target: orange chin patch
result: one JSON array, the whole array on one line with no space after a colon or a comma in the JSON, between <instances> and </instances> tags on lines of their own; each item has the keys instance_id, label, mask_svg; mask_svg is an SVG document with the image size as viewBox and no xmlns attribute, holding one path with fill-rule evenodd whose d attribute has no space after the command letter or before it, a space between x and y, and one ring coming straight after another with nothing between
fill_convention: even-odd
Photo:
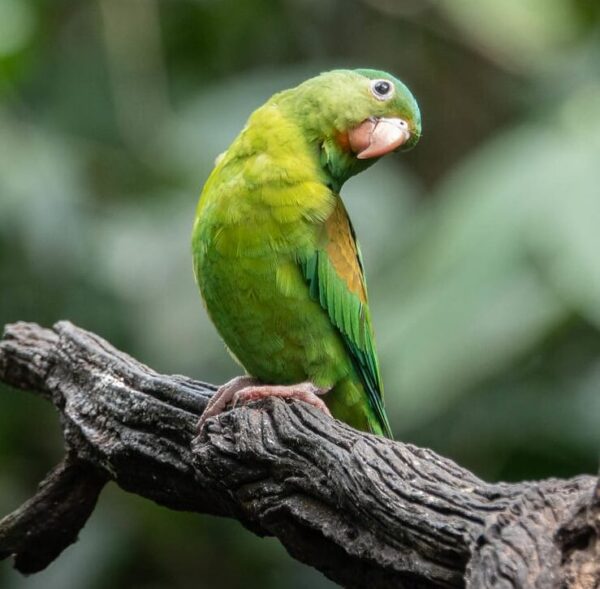
<instances>
[{"instance_id":1,"label":"orange chin patch","mask_svg":"<svg viewBox=\"0 0 600 589\"><path fill-rule=\"evenodd\" d=\"M343 151L347 152L351 152L352 150L348 133L346 132L338 132L335 136L335 141Z\"/></svg>"}]
</instances>

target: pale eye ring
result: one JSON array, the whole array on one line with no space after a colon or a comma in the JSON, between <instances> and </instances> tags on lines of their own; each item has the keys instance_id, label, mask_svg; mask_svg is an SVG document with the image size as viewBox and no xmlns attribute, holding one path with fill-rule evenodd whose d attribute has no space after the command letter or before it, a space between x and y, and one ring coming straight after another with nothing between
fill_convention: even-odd
<instances>
[{"instance_id":1,"label":"pale eye ring","mask_svg":"<svg viewBox=\"0 0 600 589\"><path fill-rule=\"evenodd\" d=\"M383 79L378 79L372 81L370 85L371 92L376 99L384 101L385 100L389 100L394 94L395 87L393 83L387 80Z\"/></svg>"}]
</instances>

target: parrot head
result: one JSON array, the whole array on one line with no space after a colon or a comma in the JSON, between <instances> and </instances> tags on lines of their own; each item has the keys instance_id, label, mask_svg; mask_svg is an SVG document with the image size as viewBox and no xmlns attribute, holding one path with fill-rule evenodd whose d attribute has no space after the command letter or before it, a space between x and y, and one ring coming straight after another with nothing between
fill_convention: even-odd
<instances>
[{"instance_id":1,"label":"parrot head","mask_svg":"<svg viewBox=\"0 0 600 589\"><path fill-rule=\"evenodd\" d=\"M419 108L412 94L402 82L386 72L368 69L334 70L310 79L296 87L274 96L272 100L300 125L311 146L318 150L319 160L324 171L338 188L351 176L363 170L386 154L401 149L409 149L417 143L421 134L421 122Z\"/></svg>"}]
</instances>

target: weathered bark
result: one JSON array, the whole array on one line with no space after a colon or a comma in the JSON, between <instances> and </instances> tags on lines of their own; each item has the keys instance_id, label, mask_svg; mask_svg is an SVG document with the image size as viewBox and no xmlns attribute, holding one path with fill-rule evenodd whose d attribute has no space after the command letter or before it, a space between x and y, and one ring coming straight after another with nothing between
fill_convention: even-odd
<instances>
[{"instance_id":1,"label":"weathered bark","mask_svg":"<svg viewBox=\"0 0 600 589\"><path fill-rule=\"evenodd\" d=\"M15 555L15 568L25 574L40 571L58 557L65 548L76 541L78 532L85 524L94 509L98 496L108 479L105 473L88 463L66 457L40 484L38 493L17 510L0 521L0 560Z\"/></svg>"},{"instance_id":2,"label":"weathered bark","mask_svg":"<svg viewBox=\"0 0 600 589\"><path fill-rule=\"evenodd\" d=\"M327 417L303 403L271 399L235 409L208 421L200 437L195 439L195 423L216 387L180 376L161 376L97 337L63 321L50 330L26 322L7 326L0 348L0 380L15 387L36 392L51 401L60 415L67 453L64 463L51 473L34 498L0 522L0 559L14 555L16 568L25 573L41 570L77 538L106 480L170 508L232 517L257 534L277 536L292 556L323 571L330 578L347 587L574 587L600 587L600 486L593 476L515 484L487 484L462 468L428 450L362 433Z\"/></svg>"}]
</instances>

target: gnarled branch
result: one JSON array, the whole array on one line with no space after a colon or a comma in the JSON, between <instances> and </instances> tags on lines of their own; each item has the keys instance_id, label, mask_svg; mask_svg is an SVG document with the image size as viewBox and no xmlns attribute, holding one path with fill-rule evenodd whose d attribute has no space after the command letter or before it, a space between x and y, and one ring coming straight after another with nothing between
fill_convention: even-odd
<instances>
[{"instance_id":1,"label":"gnarled branch","mask_svg":"<svg viewBox=\"0 0 600 589\"><path fill-rule=\"evenodd\" d=\"M43 482L37 495L12 514L0 521L0 559L13 555L16 569L26 573L41 570L78 536L106 480L167 507L235 518L256 534L277 536L292 556L323 571L330 578L347 587L577 587L590 588L600 585L600 487L593 476L515 484L487 484L462 468L428 450L360 433L302 403L271 399L229 411L208 422L200 437L195 439L195 423L216 387L180 376L161 376L96 336L64 321L49 330L27 322L7 326L0 347L0 380L20 389L32 390L51 401L60 415L67 451L65 461Z\"/></svg>"}]
</instances>

